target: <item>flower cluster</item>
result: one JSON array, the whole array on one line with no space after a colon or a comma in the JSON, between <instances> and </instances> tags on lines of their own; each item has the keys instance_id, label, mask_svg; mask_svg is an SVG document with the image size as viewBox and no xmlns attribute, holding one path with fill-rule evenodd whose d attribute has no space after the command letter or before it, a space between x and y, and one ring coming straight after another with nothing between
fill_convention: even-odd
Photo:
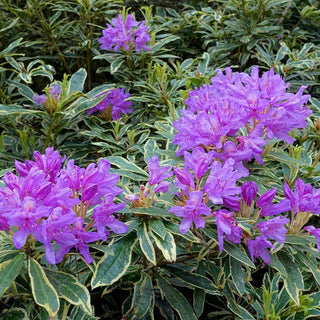
<instances>
[{"instance_id":1,"label":"flower cluster","mask_svg":"<svg viewBox=\"0 0 320 320\"><path fill-rule=\"evenodd\" d=\"M36 94L33 98L34 103L38 106L39 105L44 105L47 111L51 114L55 112L57 108L57 105L61 97L62 92L58 83L54 83L49 89L47 94L42 94L40 95Z\"/></svg>"},{"instance_id":2,"label":"flower cluster","mask_svg":"<svg viewBox=\"0 0 320 320\"><path fill-rule=\"evenodd\" d=\"M97 97L104 95L106 95L104 99L95 106L96 107L91 108L86 112L90 115L95 112L100 112L101 117L107 120L116 120L120 119L121 115L133 112L133 108L131 108L133 102L126 100L130 97L130 93L125 93L124 88L119 88L115 89L112 89L104 92L98 95Z\"/></svg>"},{"instance_id":3,"label":"flower cluster","mask_svg":"<svg viewBox=\"0 0 320 320\"><path fill-rule=\"evenodd\" d=\"M250 75L243 73L233 73L229 67L224 75L221 70L217 70L217 75L211 79L211 84L204 85L189 92L189 98L185 101L187 108L181 112L183 117L173 123L177 133L172 143L181 146L176 155L181 156L186 151L198 146L204 146L209 150L215 151L215 157L224 161L228 158L234 159L239 169L246 170L240 162L244 160L249 161L254 157L259 163L263 163L261 156L266 140L276 138L292 143L294 139L288 135L290 131L297 128L304 128L307 124L306 119L312 111L303 106L308 102L310 95L302 95L306 87L302 86L296 94L286 92L288 86L280 76L274 73L273 69L259 77L259 68L254 67ZM246 135L240 133L240 128Z\"/></svg>"},{"instance_id":4,"label":"flower cluster","mask_svg":"<svg viewBox=\"0 0 320 320\"><path fill-rule=\"evenodd\" d=\"M105 49L117 51L120 49L125 51L129 51L135 47L136 52L140 54L140 50L149 51L150 47L145 44L151 40L149 33L148 35L149 28L145 25L145 21L139 22L136 21L132 14L128 14L124 21L122 14L119 14L117 18L112 19L112 24L114 25L107 24L107 29L102 30L103 36L97 41L101 44L100 49Z\"/></svg>"},{"instance_id":5,"label":"flower cluster","mask_svg":"<svg viewBox=\"0 0 320 320\"><path fill-rule=\"evenodd\" d=\"M34 152L34 161L27 160L24 164L16 160L16 170L19 175L8 172L3 179L6 187L0 188L0 230L9 230L13 233L13 242L17 249L28 247L37 240L43 244L45 248L47 261L51 264L60 263L66 254L73 248L79 251L87 263L93 262L87 243L94 242L98 240L106 241L110 232L107 228L117 233L123 233L127 232L127 226L114 216L115 212L124 208L125 204L114 204L113 199L123 191L116 185L120 176L109 172L111 166L107 160L101 159L97 165L92 163L86 169L76 166L73 160L69 160L64 168L61 168L65 158L52 148L47 148L45 154L41 154L38 151ZM92 216L88 217L87 213L90 207L94 207Z\"/></svg>"}]
</instances>

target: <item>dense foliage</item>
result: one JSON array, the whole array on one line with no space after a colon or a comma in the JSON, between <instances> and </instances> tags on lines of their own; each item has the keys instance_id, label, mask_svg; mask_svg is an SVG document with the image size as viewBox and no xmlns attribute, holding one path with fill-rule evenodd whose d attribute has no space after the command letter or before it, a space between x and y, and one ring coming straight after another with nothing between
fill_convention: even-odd
<instances>
[{"instance_id":1,"label":"dense foliage","mask_svg":"<svg viewBox=\"0 0 320 320\"><path fill-rule=\"evenodd\" d=\"M320 84L320 8L317 0L220 0L216 1L88 0L32 0L22 1L0 0L0 315L0 319L183 319L240 319L295 320L320 318L320 177Z\"/></svg>"}]
</instances>

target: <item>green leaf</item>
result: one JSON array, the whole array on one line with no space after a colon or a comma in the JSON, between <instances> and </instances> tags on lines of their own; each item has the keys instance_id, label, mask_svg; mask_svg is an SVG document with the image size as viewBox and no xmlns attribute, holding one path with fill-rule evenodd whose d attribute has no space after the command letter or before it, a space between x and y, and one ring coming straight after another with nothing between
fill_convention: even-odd
<instances>
[{"instance_id":1,"label":"green leaf","mask_svg":"<svg viewBox=\"0 0 320 320\"><path fill-rule=\"evenodd\" d=\"M157 283L161 292L166 298L166 299L175 311L176 310L179 315L181 320L197 320L197 318L192 307L188 301L177 289L172 286L171 286L169 282L159 275L157 277Z\"/></svg>"},{"instance_id":2,"label":"green leaf","mask_svg":"<svg viewBox=\"0 0 320 320\"><path fill-rule=\"evenodd\" d=\"M20 308L12 308L9 310L5 310L0 314L1 320L30 320L27 313L24 309Z\"/></svg>"},{"instance_id":3,"label":"green leaf","mask_svg":"<svg viewBox=\"0 0 320 320\"><path fill-rule=\"evenodd\" d=\"M17 115L22 115L22 114L38 116L38 117L42 117L47 115L46 113L40 110L27 109L19 106L17 105L0 105L0 116Z\"/></svg>"},{"instance_id":4,"label":"green leaf","mask_svg":"<svg viewBox=\"0 0 320 320\"><path fill-rule=\"evenodd\" d=\"M210 55L206 52L205 52L200 59L200 62L198 67L198 71L203 75L205 75L206 74L210 59Z\"/></svg>"},{"instance_id":5,"label":"green leaf","mask_svg":"<svg viewBox=\"0 0 320 320\"><path fill-rule=\"evenodd\" d=\"M224 250L231 256L242 263L243 263L253 268L255 268L255 266L253 263L244 251L243 251L237 246L229 242L225 241L224 244Z\"/></svg>"},{"instance_id":6,"label":"green leaf","mask_svg":"<svg viewBox=\"0 0 320 320\"><path fill-rule=\"evenodd\" d=\"M165 238L166 233L166 229L162 221L157 219L156 220L152 220L149 222L149 226L153 232L163 239Z\"/></svg>"},{"instance_id":7,"label":"green leaf","mask_svg":"<svg viewBox=\"0 0 320 320\"><path fill-rule=\"evenodd\" d=\"M79 306L73 308L69 318L67 319L76 320L98 320L99 318L91 316L88 315L84 313L84 312Z\"/></svg>"},{"instance_id":8,"label":"green leaf","mask_svg":"<svg viewBox=\"0 0 320 320\"><path fill-rule=\"evenodd\" d=\"M31 287L33 296L36 303L44 308L48 313L50 317L55 316L59 309L59 300L58 295L53 286L49 281L43 269L39 263L30 257L29 262L29 275L31 283Z\"/></svg>"},{"instance_id":9,"label":"green leaf","mask_svg":"<svg viewBox=\"0 0 320 320\"><path fill-rule=\"evenodd\" d=\"M110 73L113 74L119 69L124 62L125 61L121 58L117 58L119 59L114 59L111 64L110 67Z\"/></svg>"},{"instance_id":10,"label":"green leaf","mask_svg":"<svg viewBox=\"0 0 320 320\"><path fill-rule=\"evenodd\" d=\"M157 246L161 251L165 259L169 262L174 262L176 259L176 246L174 238L171 233L167 232L165 238L163 239L161 238L157 235L152 232L151 234L156 243Z\"/></svg>"},{"instance_id":11,"label":"green leaf","mask_svg":"<svg viewBox=\"0 0 320 320\"><path fill-rule=\"evenodd\" d=\"M303 290L304 286L303 278L298 266L296 262L292 260L292 256L287 253L283 251L281 251L276 253L280 261L281 261L287 272L287 276L283 277L284 283L284 285L287 291L290 296L295 302L298 306L299 304L299 296L300 290Z\"/></svg>"},{"instance_id":12,"label":"green leaf","mask_svg":"<svg viewBox=\"0 0 320 320\"><path fill-rule=\"evenodd\" d=\"M67 96L75 92L82 92L83 90L83 88L87 75L86 69L82 68L72 75L70 80L69 82L69 86L67 94Z\"/></svg>"},{"instance_id":13,"label":"green leaf","mask_svg":"<svg viewBox=\"0 0 320 320\"><path fill-rule=\"evenodd\" d=\"M148 233L147 227L145 223L143 223L139 225L137 229L137 234L139 241L141 249L147 259L155 265L156 265L156 256L154 248L151 240Z\"/></svg>"},{"instance_id":14,"label":"green leaf","mask_svg":"<svg viewBox=\"0 0 320 320\"><path fill-rule=\"evenodd\" d=\"M319 286L320 286L320 272L316 264L311 260L307 258L304 254L305 253L299 253L296 257L299 262L301 261L312 273Z\"/></svg>"},{"instance_id":15,"label":"green leaf","mask_svg":"<svg viewBox=\"0 0 320 320\"><path fill-rule=\"evenodd\" d=\"M112 164L120 168L121 170L126 171L126 170L132 172L148 176L148 174L142 169L132 162L129 161L119 156L109 156L111 157L107 157L108 161Z\"/></svg>"},{"instance_id":16,"label":"green leaf","mask_svg":"<svg viewBox=\"0 0 320 320\"><path fill-rule=\"evenodd\" d=\"M193 307L198 318L199 317L200 317L203 312L204 308L205 298L206 300L206 294L205 290L199 288L195 288L193 296ZM197 274L204 276L205 276L205 273L204 264L201 260L197 269Z\"/></svg>"},{"instance_id":17,"label":"green leaf","mask_svg":"<svg viewBox=\"0 0 320 320\"><path fill-rule=\"evenodd\" d=\"M6 290L12 283L20 272L23 265L24 254L18 254L17 256L8 262L7 261L0 265L0 280L1 278L0 285L0 298Z\"/></svg>"},{"instance_id":18,"label":"green leaf","mask_svg":"<svg viewBox=\"0 0 320 320\"><path fill-rule=\"evenodd\" d=\"M97 287L102 286L110 285L118 280L127 270L130 265L131 261L131 255L136 239L136 235L132 232L122 238L118 241L110 245L111 249L113 250L114 254L113 256L108 255L104 255L99 261L96 269L93 275L91 283L93 289Z\"/></svg>"},{"instance_id":19,"label":"green leaf","mask_svg":"<svg viewBox=\"0 0 320 320\"><path fill-rule=\"evenodd\" d=\"M135 286L134 290L134 294L132 304L132 308L135 308L135 312L137 319L140 319L146 315L149 311L149 310L153 308L154 300L154 294L152 282L150 276L146 273L143 279Z\"/></svg>"},{"instance_id":20,"label":"green leaf","mask_svg":"<svg viewBox=\"0 0 320 320\"><path fill-rule=\"evenodd\" d=\"M281 262L277 257L276 255L272 254L270 256L270 266L278 270L282 277L286 277L287 276L287 272L284 266Z\"/></svg>"},{"instance_id":21,"label":"green leaf","mask_svg":"<svg viewBox=\"0 0 320 320\"><path fill-rule=\"evenodd\" d=\"M178 268L176 268L172 266L166 266L163 268L167 270L172 274L176 276L176 277L193 286L210 292L211 293L220 295L220 292L211 280L206 277L205 276L194 273Z\"/></svg>"},{"instance_id":22,"label":"green leaf","mask_svg":"<svg viewBox=\"0 0 320 320\"><path fill-rule=\"evenodd\" d=\"M172 233L182 237L183 238L191 242L198 243L200 243L201 242L199 238L194 235L190 230L184 234L182 235L178 225L174 223L168 222L170 223L165 223L165 227Z\"/></svg>"},{"instance_id":23,"label":"green leaf","mask_svg":"<svg viewBox=\"0 0 320 320\"><path fill-rule=\"evenodd\" d=\"M246 292L244 279L245 281L245 275L243 271L241 262L240 261L235 259L230 256L229 257L229 261L231 269L231 274L233 281L234 284L239 294L242 295Z\"/></svg>"},{"instance_id":24,"label":"green leaf","mask_svg":"<svg viewBox=\"0 0 320 320\"><path fill-rule=\"evenodd\" d=\"M150 139L145 143L144 148L144 160L147 164L148 159L151 159L154 155L158 155L159 153L159 146L158 148L157 144L154 139Z\"/></svg>"},{"instance_id":25,"label":"green leaf","mask_svg":"<svg viewBox=\"0 0 320 320\"><path fill-rule=\"evenodd\" d=\"M151 207L145 208L141 207L137 207L131 209L132 212L137 214L158 217L162 218L167 217L175 218L176 217L173 213L169 212L168 213L168 209L166 209L155 207Z\"/></svg>"},{"instance_id":26,"label":"green leaf","mask_svg":"<svg viewBox=\"0 0 320 320\"><path fill-rule=\"evenodd\" d=\"M314 237L310 236L305 236L307 235L302 236L294 235L286 235L285 243L293 244L304 245L308 245L311 243L316 243L316 239Z\"/></svg>"},{"instance_id":27,"label":"green leaf","mask_svg":"<svg viewBox=\"0 0 320 320\"><path fill-rule=\"evenodd\" d=\"M44 269L47 277L50 282L54 287L59 297L64 299L70 303L74 305L79 305L84 311L90 315L92 315L90 296L88 289L82 284L77 280L77 278L72 275L63 272L50 270L48 269Z\"/></svg>"}]
</instances>

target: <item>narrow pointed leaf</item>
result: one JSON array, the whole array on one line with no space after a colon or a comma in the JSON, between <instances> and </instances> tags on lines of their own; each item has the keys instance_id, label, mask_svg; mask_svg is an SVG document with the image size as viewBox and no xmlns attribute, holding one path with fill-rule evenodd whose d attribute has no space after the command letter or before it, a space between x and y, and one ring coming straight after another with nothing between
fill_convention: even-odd
<instances>
[{"instance_id":1,"label":"narrow pointed leaf","mask_svg":"<svg viewBox=\"0 0 320 320\"><path fill-rule=\"evenodd\" d=\"M118 167L122 170L125 170L147 176L149 175L142 169L132 162L119 156L111 156L107 158L111 164L112 164Z\"/></svg>"},{"instance_id":2,"label":"narrow pointed leaf","mask_svg":"<svg viewBox=\"0 0 320 320\"><path fill-rule=\"evenodd\" d=\"M154 295L152 282L150 277L147 273L142 280L142 281L135 286L134 291L133 303L132 307L136 309L135 313L137 318L140 319L144 317L150 310L151 309L153 309L154 299Z\"/></svg>"},{"instance_id":3,"label":"narrow pointed leaf","mask_svg":"<svg viewBox=\"0 0 320 320\"><path fill-rule=\"evenodd\" d=\"M148 233L147 227L145 223L142 223L137 229L137 234L139 241L141 249L143 252L146 258L155 265L156 265L156 256L154 248L151 240Z\"/></svg>"},{"instance_id":4,"label":"narrow pointed leaf","mask_svg":"<svg viewBox=\"0 0 320 320\"><path fill-rule=\"evenodd\" d=\"M5 266L1 269L0 274L0 297L12 283L20 272L23 265L24 254L19 254L9 262L5 262Z\"/></svg>"},{"instance_id":5,"label":"narrow pointed leaf","mask_svg":"<svg viewBox=\"0 0 320 320\"><path fill-rule=\"evenodd\" d=\"M174 238L171 233L167 232L165 238L165 239L160 238L159 236L153 233L152 232L152 236L155 241L157 246L161 251L164 257L167 261L174 262L176 259L176 246Z\"/></svg>"},{"instance_id":6,"label":"narrow pointed leaf","mask_svg":"<svg viewBox=\"0 0 320 320\"><path fill-rule=\"evenodd\" d=\"M72 76L69 83L69 87L67 95L69 95L74 92L82 92L83 90L83 88L87 75L86 69L82 68L72 75Z\"/></svg>"},{"instance_id":7,"label":"narrow pointed leaf","mask_svg":"<svg viewBox=\"0 0 320 320\"><path fill-rule=\"evenodd\" d=\"M303 290L304 286L303 278L298 266L296 262L292 260L291 256L288 253L281 251L277 253L277 255L280 261L281 261L287 272L287 276L283 277L284 283L284 285L287 291L290 296L295 302L298 306L299 305L299 301L300 291Z\"/></svg>"},{"instance_id":8,"label":"narrow pointed leaf","mask_svg":"<svg viewBox=\"0 0 320 320\"><path fill-rule=\"evenodd\" d=\"M158 275L157 277L157 281L159 288L161 291L162 295L164 295L166 299L173 309L176 310L182 320L197 320L197 318L192 307L186 298L175 288L166 280L162 277Z\"/></svg>"},{"instance_id":9,"label":"narrow pointed leaf","mask_svg":"<svg viewBox=\"0 0 320 320\"><path fill-rule=\"evenodd\" d=\"M92 312L89 292L87 288L77 280L77 278L72 275L62 272L45 269L45 272L49 281L54 287L59 297L64 299L70 303L74 305L78 305L88 314L92 315Z\"/></svg>"},{"instance_id":10,"label":"narrow pointed leaf","mask_svg":"<svg viewBox=\"0 0 320 320\"><path fill-rule=\"evenodd\" d=\"M110 246L114 253L114 256L109 255L105 255L101 258L93 275L91 284L93 288L97 288L95 287L110 285L119 279L126 271L130 265L131 261L131 255L133 247L136 241L136 237L134 233L131 233L114 243Z\"/></svg>"},{"instance_id":11,"label":"narrow pointed leaf","mask_svg":"<svg viewBox=\"0 0 320 320\"><path fill-rule=\"evenodd\" d=\"M40 264L36 261L30 257L29 262L29 275L31 283L31 287L33 296L36 303L44 308L48 313L50 317L55 316L59 309L59 300L58 295L52 284L49 281L43 269Z\"/></svg>"},{"instance_id":12,"label":"narrow pointed leaf","mask_svg":"<svg viewBox=\"0 0 320 320\"><path fill-rule=\"evenodd\" d=\"M153 220L149 222L149 226L153 232L163 239L165 238L166 234L166 229L162 221L160 220Z\"/></svg>"},{"instance_id":13,"label":"narrow pointed leaf","mask_svg":"<svg viewBox=\"0 0 320 320\"><path fill-rule=\"evenodd\" d=\"M230 256L229 258L231 270L231 275L235 286L239 294L242 295L245 293L245 285L244 281L245 279L245 275L243 271L241 262L235 259Z\"/></svg>"},{"instance_id":14,"label":"narrow pointed leaf","mask_svg":"<svg viewBox=\"0 0 320 320\"><path fill-rule=\"evenodd\" d=\"M188 271L170 266L163 267L178 278L193 286L198 288L203 289L212 293L220 294L219 290L217 288L212 281L204 276L198 274L192 273Z\"/></svg>"}]
</instances>

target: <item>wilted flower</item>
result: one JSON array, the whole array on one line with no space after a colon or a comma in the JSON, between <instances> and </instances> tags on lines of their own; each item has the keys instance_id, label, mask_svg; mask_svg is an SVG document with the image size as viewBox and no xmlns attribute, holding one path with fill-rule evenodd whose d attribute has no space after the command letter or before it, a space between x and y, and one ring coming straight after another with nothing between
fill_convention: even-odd
<instances>
[{"instance_id":1,"label":"wilted flower","mask_svg":"<svg viewBox=\"0 0 320 320\"><path fill-rule=\"evenodd\" d=\"M55 83L49 90L50 95L54 98L57 99L59 98L62 92L58 83Z\"/></svg>"}]
</instances>

